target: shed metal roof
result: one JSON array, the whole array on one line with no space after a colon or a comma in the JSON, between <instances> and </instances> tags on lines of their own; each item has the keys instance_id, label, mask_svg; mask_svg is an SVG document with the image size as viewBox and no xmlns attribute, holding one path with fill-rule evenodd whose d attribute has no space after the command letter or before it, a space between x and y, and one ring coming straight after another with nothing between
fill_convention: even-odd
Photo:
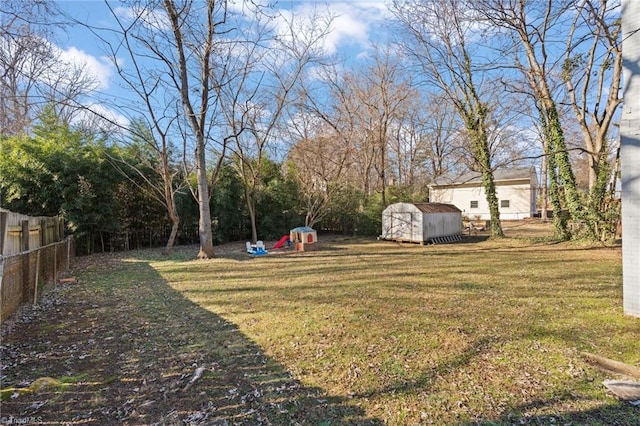
<instances>
[{"instance_id":1,"label":"shed metal roof","mask_svg":"<svg viewBox=\"0 0 640 426\"><path fill-rule=\"evenodd\" d=\"M462 211L455 206L451 204L439 203L413 203L421 212L426 213L459 213Z\"/></svg>"}]
</instances>

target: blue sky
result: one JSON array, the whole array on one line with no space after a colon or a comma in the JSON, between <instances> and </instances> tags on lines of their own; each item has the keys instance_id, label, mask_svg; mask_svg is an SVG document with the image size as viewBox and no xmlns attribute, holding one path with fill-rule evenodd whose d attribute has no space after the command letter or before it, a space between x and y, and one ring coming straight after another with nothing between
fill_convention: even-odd
<instances>
[{"instance_id":1,"label":"blue sky","mask_svg":"<svg viewBox=\"0 0 640 426\"><path fill-rule=\"evenodd\" d=\"M334 16L331 32L326 38L323 48L328 55L333 54L344 55L351 58L357 58L367 53L371 48L372 41L384 41L387 37L385 22L389 15L385 0L335 1L284 0L277 3L276 8L283 14L294 14L299 17L310 16L314 8ZM105 56L102 43L89 31L78 24L67 30L67 34L61 34L58 41L59 54L65 61L83 64L99 84L91 97L96 100L93 108L100 110L105 107L99 101L105 97L127 97L126 92L121 90L118 84L118 76L109 60ZM58 0L58 5L67 13L79 22L106 29L114 27L114 20L103 0ZM120 2L109 2L114 9L120 8ZM235 6L230 1L231 7L237 7L240 0L236 0ZM109 31L100 31L105 35Z\"/></svg>"}]
</instances>

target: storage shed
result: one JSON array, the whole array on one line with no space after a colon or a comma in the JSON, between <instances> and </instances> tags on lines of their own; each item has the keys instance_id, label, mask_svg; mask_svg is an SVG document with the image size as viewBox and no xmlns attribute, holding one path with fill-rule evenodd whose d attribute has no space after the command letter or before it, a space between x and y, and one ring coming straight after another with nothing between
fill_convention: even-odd
<instances>
[{"instance_id":1,"label":"storage shed","mask_svg":"<svg viewBox=\"0 0 640 426\"><path fill-rule=\"evenodd\" d=\"M289 237L292 244L295 244L296 250L301 251L305 250L305 245L308 245L307 249L312 248L317 241L317 232L313 228L305 226L301 226L290 230L290 235Z\"/></svg>"},{"instance_id":2,"label":"storage shed","mask_svg":"<svg viewBox=\"0 0 640 426\"><path fill-rule=\"evenodd\" d=\"M462 232L462 212L455 205L440 203L397 203L388 206L382 213L382 233L381 238L389 240L423 243L445 237L459 237Z\"/></svg>"}]
</instances>

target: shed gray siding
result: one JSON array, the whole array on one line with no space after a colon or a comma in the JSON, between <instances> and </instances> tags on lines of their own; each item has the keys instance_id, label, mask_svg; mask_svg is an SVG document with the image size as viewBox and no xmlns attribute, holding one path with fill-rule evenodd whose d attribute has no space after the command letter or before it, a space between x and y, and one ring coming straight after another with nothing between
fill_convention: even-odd
<instances>
[{"instance_id":1,"label":"shed gray siding","mask_svg":"<svg viewBox=\"0 0 640 426\"><path fill-rule=\"evenodd\" d=\"M382 239L422 243L426 242L434 238L458 235L462 234L462 216L460 210L451 205L438 203L398 203L388 206L382 213Z\"/></svg>"},{"instance_id":2,"label":"shed gray siding","mask_svg":"<svg viewBox=\"0 0 640 426\"><path fill-rule=\"evenodd\" d=\"M444 237L458 235L462 234L462 217L461 212L456 213L434 213L426 214L428 217L423 222L423 235L425 236L424 241L427 241L433 238Z\"/></svg>"}]
</instances>

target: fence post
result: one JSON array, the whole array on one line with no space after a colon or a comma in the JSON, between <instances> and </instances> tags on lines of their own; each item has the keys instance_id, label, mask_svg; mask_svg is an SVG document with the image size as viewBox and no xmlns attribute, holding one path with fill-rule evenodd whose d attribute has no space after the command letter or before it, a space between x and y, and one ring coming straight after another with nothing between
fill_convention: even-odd
<instances>
[{"instance_id":1,"label":"fence post","mask_svg":"<svg viewBox=\"0 0 640 426\"><path fill-rule=\"evenodd\" d=\"M26 252L29 251L30 241L29 224L29 220L22 220L21 222L22 234L22 251Z\"/></svg>"},{"instance_id":2,"label":"fence post","mask_svg":"<svg viewBox=\"0 0 640 426\"><path fill-rule=\"evenodd\" d=\"M0 256L4 255L4 250L6 235L8 224L8 212L0 212Z\"/></svg>"},{"instance_id":3,"label":"fence post","mask_svg":"<svg viewBox=\"0 0 640 426\"><path fill-rule=\"evenodd\" d=\"M0 306L2 303L3 298L4 300L4 294L3 294L5 290L2 284L3 280L4 272L4 259L1 253L0 254ZM0 315L0 319L1 321L1 317Z\"/></svg>"},{"instance_id":4,"label":"fence post","mask_svg":"<svg viewBox=\"0 0 640 426\"><path fill-rule=\"evenodd\" d=\"M66 271L68 272L70 269L70 257L71 241L71 237L67 237L67 254L66 258L67 262L67 266Z\"/></svg>"},{"instance_id":5,"label":"fence post","mask_svg":"<svg viewBox=\"0 0 640 426\"><path fill-rule=\"evenodd\" d=\"M47 245L49 243L47 234L48 230L48 226L49 220L48 218L41 218L40 221L40 246L43 247Z\"/></svg>"},{"instance_id":6,"label":"fence post","mask_svg":"<svg viewBox=\"0 0 640 426\"><path fill-rule=\"evenodd\" d=\"M64 220L61 216L60 218L59 216L58 221L56 228L56 242L63 241L64 237Z\"/></svg>"},{"instance_id":7,"label":"fence post","mask_svg":"<svg viewBox=\"0 0 640 426\"><path fill-rule=\"evenodd\" d=\"M22 298L21 303L29 301L31 296L30 287L29 285L30 281L31 271L30 266L30 262L31 252L26 252L21 254L22 262L22 280L21 284L22 288Z\"/></svg>"},{"instance_id":8,"label":"fence post","mask_svg":"<svg viewBox=\"0 0 640 426\"><path fill-rule=\"evenodd\" d=\"M33 305L37 305L39 277L40 261L40 257L42 249L41 248L36 251L36 259L35 276L34 283L35 281L34 290L33 301Z\"/></svg>"},{"instance_id":9,"label":"fence post","mask_svg":"<svg viewBox=\"0 0 640 426\"><path fill-rule=\"evenodd\" d=\"M57 261L58 263L57 256L58 249L60 245L57 241L56 241L53 246L54 250L54 256L53 271L53 275L54 287L57 286L57 274L58 276L57 269Z\"/></svg>"}]
</instances>

